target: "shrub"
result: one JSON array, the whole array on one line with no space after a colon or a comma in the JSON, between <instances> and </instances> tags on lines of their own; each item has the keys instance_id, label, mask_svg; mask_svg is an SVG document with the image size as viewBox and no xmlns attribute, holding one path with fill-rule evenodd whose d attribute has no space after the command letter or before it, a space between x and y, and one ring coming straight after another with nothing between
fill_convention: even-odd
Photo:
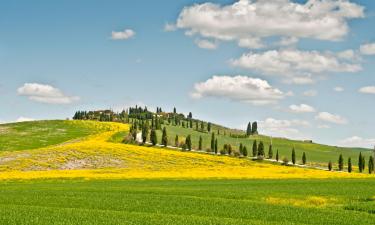
<instances>
[{"instance_id":1,"label":"shrub","mask_svg":"<svg viewBox=\"0 0 375 225\"><path fill-rule=\"evenodd\" d=\"M285 156L282 160L282 165L283 165L287 166L289 163L289 159L286 157Z\"/></svg>"}]
</instances>

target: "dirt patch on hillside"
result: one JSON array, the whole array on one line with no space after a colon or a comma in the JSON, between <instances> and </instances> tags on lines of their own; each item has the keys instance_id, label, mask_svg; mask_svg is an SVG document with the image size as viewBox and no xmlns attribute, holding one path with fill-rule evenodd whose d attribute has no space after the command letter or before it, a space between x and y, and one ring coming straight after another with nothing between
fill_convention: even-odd
<instances>
[{"instance_id":1,"label":"dirt patch on hillside","mask_svg":"<svg viewBox=\"0 0 375 225\"><path fill-rule=\"evenodd\" d=\"M11 130L11 128L9 127L4 126L0 126L0 136L2 134L6 134L10 132Z\"/></svg>"}]
</instances>

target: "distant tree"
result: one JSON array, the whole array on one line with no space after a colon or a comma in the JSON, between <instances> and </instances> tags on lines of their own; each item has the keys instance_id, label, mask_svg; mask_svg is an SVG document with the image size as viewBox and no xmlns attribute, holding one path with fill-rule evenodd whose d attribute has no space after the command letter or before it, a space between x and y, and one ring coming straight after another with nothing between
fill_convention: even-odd
<instances>
[{"instance_id":1,"label":"distant tree","mask_svg":"<svg viewBox=\"0 0 375 225\"><path fill-rule=\"evenodd\" d=\"M243 145L244 144L240 143L239 150L240 155L243 155Z\"/></svg>"},{"instance_id":2,"label":"distant tree","mask_svg":"<svg viewBox=\"0 0 375 225\"><path fill-rule=\"evenodd\" d=\"M189 112L188 117L190 119L194 118L193 117L191 112Z\"/></svg>"},{"instance_id":3,"label":"distant tree","mask_svg":"<svg viewBox=\"0 0 375 225\"><path fill-rule=\"evenodd\" d=\"M219 153L218 152L218 140L216 137L215 142L215 154Z\"/></svg>"},{"instance_id":4,"label":"distant tree","mask_svg":"<svg viewBox=\"0 0 375 225\"><path fill-rule=\"evenodd\" d=\"M198 121L196 121L196 129L198 132Z\"/></svg>"},{"instance_id":5,"label":"distant tree","mask_svg":"<svg viewBox=\"0 0 375 225\"><path fill-rule=\"evenodd\" d=\"M271 159L273 158L273 152L272 145L273 144L269 145L268 158Z\"/></svg>"},{"instance_id":6,"label":"distant tree","mask_svg":"<svg viewBox=\"0 0 375 225\"><path fill-rule=\"evenodd\" d=\"M328 166L328 170L331 171L332 171L332 163L333 162L329 161Z\"/></svg>"},{"instance_id":7,"label":"distant tree","mask_svg":"<svg viewBox=\"0 0 375 225\"><path fill-rule=\"evenodd\" d=\"M262 141L261 140L258 146L258 158L263 158L265 156L264 149L264 145Z\"/></svg>"},{"instance_id":8,"label":"distant tree","mask_svg":"<svg viewBox=\"0 0 375 225\"><path fill-rule=\"evenodd\" d=\"M207 127L208 132L211 132L211 123L209 121Z\"/></svg>"},{"instance_id":9,"label":"distant tree","mask_svg":"<svg viewBox=\"0 0 375 225\"><path fill-rule=\"evenodd\" d=\"M175 146L178 147L179 145L179 137L176 133L175 140Z\"/></svg>"},{"instance_id":10,"label":"distant tree","mask_svg":"<svg viewBox=\"0 0 375 225\"><path fill-rule=\"evenodd\" d=\"M251 122L249 122L247 126L247 128L246 132L247 136L250 136L252 133Z\"/></svg>"},{"instance_id":11,"label":"distant tree","mask_svg":"<svg viewBox=\"0 0 375 225\"><path fill-rule=\"evenodd\" d=\"M296 160L296 156L294 147L293 146L292 153L292 162L295 166Z\"/></svg>"},{"instance_id":12,"label":"distant tree","mask_svg":"<svg viewBox=\"0 0 375 225\"><path fill-rule=\"evenodd\" d=\"M232 147L229 143L227 146L228 150L228 154L231 155L232 155L232 150L233 152Z\"/></svg>"},{"instance_id":13,"label":"distant tree","mask_svg":"<svg viewBox=\"0 0 375 225\"><path fill-rule=\"evenodd\" d=\"M162 145L165 147L167 147L168 143L168 139L166 127L163 128L162 139Z\"/></svg>"},{"instance_id":14,"label":"distant tree","mask_svg":"<svg viewBox=\"0 0 375 225\"><path fill-rule=\"evenodd\" d=\"M199 139L199 145L198 149L201 150L202 150L202 145L203 139L202 141L202 136L200 136Z\"/></svg>"},{"instance_id":15,"label":"distant tree","mask_svg":"<svg viewBox=\"0 0 375 225\"><path fill-rule=\"evenodd\" d=\"M189 121L190 128L192 129L193 127L193 120L191 118Z\"/></svg>"},{"instance_id":16,"label":"distant tree","mask_svg":"<svg viewBox=\"0 0 375 225\"><path fill-rule=\"evenodd\" d=\"M302 159L302 164L305 165L306 163L306 156L305 152L303 152Z\"/></svg>"},{"instance_id":17,"label":"distant tree","mask_svg":"<svg viewBox=\"0 0 375 225\"><path fill-rule=\"evenodd\" d=\"M252 150L253 157L256 157L258 154L257 142L258 141L254 140Z\"/></svg>"},{"instance_id":18,"label":"distant tree","mask_svg":"<svg viewBox=\"0 0 375 225\"><path fill-rule=\"evenodd\" d=\"M359 172L362 173L363 169L363 159L361 151L358 158L358 164Z\"/></svg>"},{"instance_id":19,"label":"distant tree","mask_svg":"<svg viewBox=\"0 0 375 225\"><path fill-rule=\"evenodd\" d=\"M149 127L148 123L144 123L143 127L142 128L142 141L144 144L147 140L148 135L149 131Z\"/></svg>"},{"instance_id":20,"label":"distant tree","mask_svg":"<svg viewBox=\"0 0 375 225\"><path fill-rule=\"evenodd\" d=\"M213 153L215 146L215 135L212 131L211 140L211 150Z\"/></svg>"},{"instance_id":21,"label":"distant tree","mask_svg":"<svg viewBox=\"0 0 375 225\"><path fill-rule=\"evenodd\" d=\"M204 131L204 123L205 122L201 121L201 131Z\"/></svg>"},{"instance_id":22,"label":"distant tree","mask_svg":"<svg viewBox=\"0 0 375 225\"><path fill-rule=\"evenodd\" d=\"M188 150L191 150L192 148L191 134L190 136L189 134L186 138L185 143L187 147Z\"/></svg>"},{"instance_id":23,"label":"distant tree","mask_svg":"<svg viewBox=\"0 0 375 225\"><path fill-rule=\"evenodd\" d=\"M257 122L253 122L252 127L252 134L258 134L257 127Z\"/></svg>"},{"instance_id":24,"label":"distant tree","mask_svg":"<svg viewBox=\"0 0 375 225\"><path fill-rule=\"evenodd\" d=\"M156 145L157 143L157 137L156 132L153 128L150 133L150 140L152 144L152 145Z\"/></svg>"},{"instance_id":25,"label":"distant tree","mask_svg":"<svg viewBox=\"0 0 375 225\"><path fill-rule=\"evenodd\" d=\"M366 160L365 162L365 156L362 156L362 171L366 170L365 169Z\"/></svg>"},{"instance_id":26,"label":"distant tree","mask_svg":"<svg viewBox=\"0 0 375 225\"><path fill-rule=\"evenodd\" d=\"M348 161L348 172L351 173L352 171L352 166L351 159L349 156Z\"/></svg>"},{"instance_id":27,"label":"distant tree","mask_svg":"<svg viewBox=\"0 0 375 225\"><path fill-rule=\"evenodd\" d=\"M343 171L344 165L344 160L342 154L340 154L338 162L338 165L339 171Z\"/></svg>"},{"instance_id":28,"label":"distant tree","mask_svg":"<svg viewBox=\"0 0 375 225\"><path fill-rule=\"evenodd\" d=\"M276 160L278 163L279 159L279 151L277 149L276 156Z\"/></svg>"},{"instance_id":29,"label":"distant tree","mask_svg":"<svg viewBox=\"0 0 375 225\"><path fill-rule=\"evenodd\" d=\"M243 146L242 153L244 157L247 157L248 155L248 151L246 146Z\"/></svg>"},{"instance_id":30,"label":"distant tree","mask_svg":"<svg viewBox=\"0 0 375 225\"><path fill-rule=\"evenodd\" d=\"M369 157L368 168L369 174L373 173L374 171L374 161L373 156L371 156Z\"/></svg>"},{"instance_id":31,"label":"distant tree","mask_svg":"<svg viewBox=\"0 0 375 225\"><path fill-rule=\"evenodd\" d=\"M176 114L177 113L176 108L174 106L173 113Z\"/></svg>"}]
</instances>

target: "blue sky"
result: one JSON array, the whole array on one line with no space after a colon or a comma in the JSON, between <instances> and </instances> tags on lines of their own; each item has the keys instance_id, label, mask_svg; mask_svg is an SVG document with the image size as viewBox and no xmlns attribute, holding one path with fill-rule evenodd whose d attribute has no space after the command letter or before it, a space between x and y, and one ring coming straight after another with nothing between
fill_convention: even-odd
<instances>
[{"instance_id":1,"label":"blue sky","mask_svg":"<svg viewBox=\"0 0 375 225\"><path fill-rule=\"evenodd\" d=\"M151 107L161 106L165 110L171 110L175 106L182 112L192 111L196 117L238 128L244 127L248 121L259 121L261 132L272 135L294 138L312 139L317 142L337 145L370 147L375 144L375 105L375 28L375 2L370 0L346 1L296 1L286 0L264 1L191 1L150 1L146 3L137 1L21 1L1 1L0 14L0 121L5 122L29 119L50 119L71 117L74 111L107 108L119 109L135 104L145 104Z\"/></svg>"}]
</instances>

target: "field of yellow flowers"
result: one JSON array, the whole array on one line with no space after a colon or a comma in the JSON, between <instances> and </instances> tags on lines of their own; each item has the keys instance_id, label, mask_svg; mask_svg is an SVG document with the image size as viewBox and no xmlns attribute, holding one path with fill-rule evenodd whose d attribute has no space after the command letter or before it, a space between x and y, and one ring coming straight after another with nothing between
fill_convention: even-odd
<instances>
[{"instance_id":1,"label":"field of yellow flowers","mask_svg":"<svg viewBox=\"0 0 375 225\"><path fill-rule=\"evenodd\" d=\"M252 161L248 159L240 159L232 157L211 155L207 154L166 149L109 142L108 140L115 134L129 129L128 124L112 123L89 122L89 126L99 128L103 131L98 134L52 146L30 150L6 152L0 153L0 180L13 179L67 178L107 179L148 178L204 179L208 178L239 179L243 178L252 179L312 178L359 178L368 177L368 175L331 172L321 170L297 168Z\"/></svg>"}]
</instances>

